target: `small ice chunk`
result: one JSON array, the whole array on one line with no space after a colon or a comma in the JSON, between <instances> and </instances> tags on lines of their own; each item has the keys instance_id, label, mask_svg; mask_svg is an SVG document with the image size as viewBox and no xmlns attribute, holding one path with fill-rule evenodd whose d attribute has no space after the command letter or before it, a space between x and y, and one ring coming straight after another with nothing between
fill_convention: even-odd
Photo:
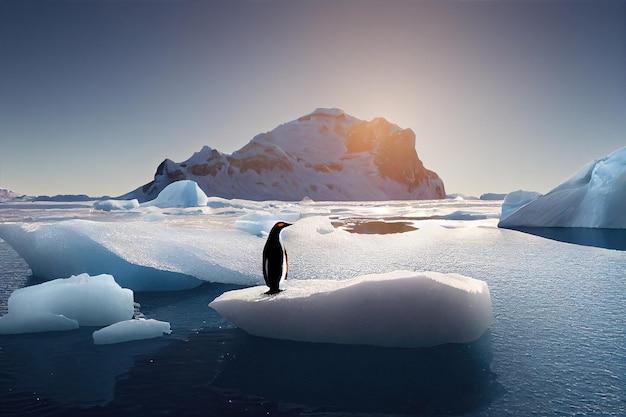
<instances>
[{"instance_id":1,"label":"small ice chunk","mask_svg":"<svg viewBox=\"0 0 626 417\"><path fill-rule=\"evenodd\" d=\"M93 205L94 209L106 211L119 210L129 210L134 209L139 207L139 203L137 199L127 200L105 200L95 201Z\"/></svg>"},{"instance_id":2,"label":"small ice chunk","mask_svg":"<svg viewBox=\"0 0 626 417\"><path fill-rule=\"evenodd\" d=\"M93 339L95 344L110 344L161 337L165 334L171 334L170 323L151 319L132 319L118 322L93 332Z\"/></svg>"},{"instance_id":3,"label":"small ice chunk","mask_svg":"<svg viewBox=\"0 0 626 417\"><path fill-rule=\"evenodd\" d=\"M35 333L51 331L60 331L73 330L79 328L79 324L77 320L70 319L62 315L49 313L42 313L40 314L26 315L14 314L10 314L0 317L0 334L12 334Z\"/></svg>"},{"instance_id":4,"label":"small ice chunk","mask_svg":"<svg viewBox=\"0 0 626 417\"><path fill-rule=\"evenodd\" d=\"M8 299L8 314L0 318L0 334L38 332L75 329L79 326L104 326L132 318L134 310L132 290L120 287L115 281L113 276L105 274L91 277L87 273L68 278L55 280L15 290Z\"/></svg>"}]
</instances>

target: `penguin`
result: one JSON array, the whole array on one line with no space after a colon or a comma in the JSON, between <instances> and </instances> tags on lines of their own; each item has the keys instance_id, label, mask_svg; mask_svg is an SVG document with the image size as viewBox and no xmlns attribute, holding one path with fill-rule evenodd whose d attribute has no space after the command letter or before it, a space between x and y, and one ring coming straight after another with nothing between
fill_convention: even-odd
<instances>
[{"instance_id":1,"label":"penguin","mask_svg":"<svg viewBox=\"0 0 626 417\"><path fill-rule=\"evenodd\" d=\"M288 262L287 253L282 244L280 237L280 232L286 227L291 226L291 223L281 222L277 222L272 228L267 239L263 252L263 273L265 282L269 289L265 294L276 294L280 292L279 286L281 281L287 278L288 270Z\"/></svg>"}]
</instances>

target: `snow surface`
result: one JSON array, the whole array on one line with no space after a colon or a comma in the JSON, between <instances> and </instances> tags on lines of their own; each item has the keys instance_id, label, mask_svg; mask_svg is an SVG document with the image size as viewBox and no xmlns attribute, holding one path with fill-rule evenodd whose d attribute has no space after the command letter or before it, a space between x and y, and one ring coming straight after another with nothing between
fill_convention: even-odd
<instances>
[{"instance_id":1,"label":"snow surface","mask_svg":"<svg viewBox=\"0 0 626 417\"><path fill-rule=\"evenodd\" d=\"M518 197L506 198L499 226L505 228L528 227L568 227L591 228L607 228L626 229L626 160L626 146L607 156L591 162L570 178L545 195L540 196L515 210L512 202ZM522 193L520 197L529 197Z\"/></svg>"},{"instance_id":2,"label":"snow surface","mask_svg":"<svg viewBox=\"0 0 626 417\"><path fill-rule=\"evenodd\" d=\"M112 344L130 341L154 338L163 336L163 334L171 334L170 323L151 319L133 319L118 322L98 330L93 333L93 339L95 344Z\"/></svg>"},{"instance_id":3,"label":"snow surface","mask_svg":"<svg viewBox=\"0 0 626 417\"><path fill-rule=\"evenodd\" d=\"M171 209L144 207L125 213L115 213L114 221L75 219L56 221L0 223L0 237L12 246L29 265L34 275L41 279L51 279L84 273L95 275L104 273L112 275L121 286L136 291L164 291L194 288L204 281L243 285L257 285L262 283L261 256L266 235L274 223L281 220L296 223L281 234L290 256L290 277L308 279L324 278L345 279L368 273L388 272L385 266L392 260L396 264L415 257L415 245L420 242L431 245L423 230L438 225L448 228L464 223L449 219L436 223L410 220L414 218L431 218L480 219L494 216L496 208L472 210L472 203L448 201L446 211L435 210L442 202L395 202L375 206L365 203L345 203L333 205L304 201L298 204L279 202L254 202L242 200L226 200L212 197L205 208ZM342 216L377 219L393 216L397 219L404 216L422 230L389 236L353 234L334 226L332 222L341 221ZM380 248L390 249L392 254L385 254ZM109 213L99 212L103 216L114 216Z\"/></svg>"},{"instance_id":4,"label":"snow surface","mask_svg":"<svg viewBox=\"0 0 626 417\"><path fill-rule=\"evenodd\" d=\"M196 182L189 180L182 180L170 184L161 191L155 199L141 204L141 206L153 206L161 208L199 207L207 205L208 198L204 192L199 187Z\"/></svg>"},{"instance_id":5,"label":"snow surface","mask_svg":"<svg viewBox=\"0 0 626 417\"><path fill-rule=\"evenodd\" d=\"M284 291L275 295L266 295L266 288L261 286L226 292L208 304L229 321L250 334L264 337L321 343L357 344L391 347L423 347L449 343L465 343L478 339L488 328L492 321L491 301L488 287L485 282L457 274L446 274L431 272L394 271L385 274L365 275L350 280L338 281L327 280L285 281Z\"/></svg>"},{"instance_id":6,"label":"snow surface","mask_svg":"<svg viewBox=\"0 0 626 417\"><path fill-rule=\"evenodd\" d=\"M16 290L10 296L8 302L8 314L0 318L0 334L8 334L66 330L76 329L80 326L106 326L124 320L132 318L134 313L133 294L131 290L120 287L110 275L89 276L85 274L63 279L58 279Z\"/></svg>"}]
</instances>

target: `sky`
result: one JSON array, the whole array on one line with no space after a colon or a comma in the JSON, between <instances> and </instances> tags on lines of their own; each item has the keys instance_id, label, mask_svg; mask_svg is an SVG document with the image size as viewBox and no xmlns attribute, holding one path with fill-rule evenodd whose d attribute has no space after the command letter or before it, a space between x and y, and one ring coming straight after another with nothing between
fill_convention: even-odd
<instances>
[{"instance_id":1,"label":"sky","mask_svg":"<svg viewBox=\"0 0 626 417\"><path fill-rule=\"evenodd\" d=\"M165 157L181 163L205 145L232 154L254 137L321 107L337 107L362 120L380 117L416 133L416 149L421 161L443 179L447 192L479 196L487 192L502 193L522 189L546 193L589 162L626 146L626 1L590 0L329 0L0 0L0 186L27 195L80 194L118 196L152 180L157 166Z\"/></svg>"}]
</instances>

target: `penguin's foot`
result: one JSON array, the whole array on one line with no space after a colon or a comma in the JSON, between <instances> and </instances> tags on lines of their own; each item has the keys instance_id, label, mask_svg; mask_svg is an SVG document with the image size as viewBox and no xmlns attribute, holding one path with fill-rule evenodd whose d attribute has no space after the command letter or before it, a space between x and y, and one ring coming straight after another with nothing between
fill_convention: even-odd
<instances>
[{"instance_id":1,"label":"penguin's foot","mask_svg":"<svg viewBox=\"0 0 626 417\"><path fill-rule=\"evenodd\" d=\"M279 293L283 291L284 290L278 289L269 289L268 291L263 294L270 295L274 295Z\"/></svg>"}]
</instances>

